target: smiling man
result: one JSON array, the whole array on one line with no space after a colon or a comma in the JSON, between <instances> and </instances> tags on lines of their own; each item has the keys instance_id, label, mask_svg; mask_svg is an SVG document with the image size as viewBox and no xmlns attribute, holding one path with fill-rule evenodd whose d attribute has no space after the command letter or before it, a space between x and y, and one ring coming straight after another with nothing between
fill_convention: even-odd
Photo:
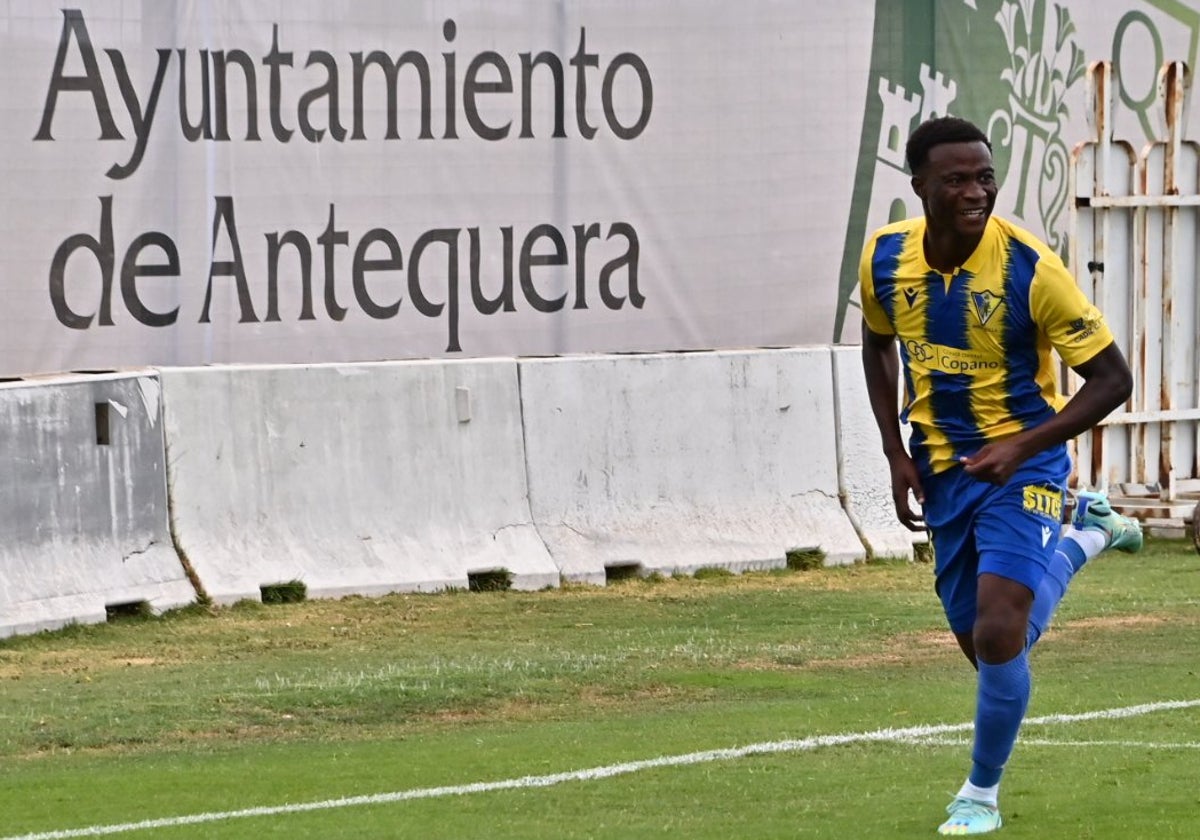
<instances>
[{"instance_id":1,"label":"smiling man","mask_svg":"<svg viewBox=\"0 0 1200 840\"><path fill-rule=\"evenodd\" d=\"M1046 628L1075 571L1106 547L1136 552L1142 544L1140 525L1114 512L1102 494L1082 494L1072 525L1060 538L1065 486L1070 469L1066 441L1095 425L1128 398L1133 384L1127 363L1098 310L1087 300L1058 256L1032 234L992 214L997 192L990 142L977 125L944 116L921 124L905 148L915 194L922 200L923 216L885 226L869 239L860 262L864 366L869 396L890 468L897 518L910 529L928 528L934 553L935 587L953 634L978 673L975 729L971 771L938 830L945 835L982 834L1001 827L997 788L1031 695L1028 650ZM1053 349L1085 382L1069 402L1058 393ZM904 412L897 411L897 377L904 370ZM913 425L907 452L899 431L902 418Z\"/></svg>"}]
</instances>

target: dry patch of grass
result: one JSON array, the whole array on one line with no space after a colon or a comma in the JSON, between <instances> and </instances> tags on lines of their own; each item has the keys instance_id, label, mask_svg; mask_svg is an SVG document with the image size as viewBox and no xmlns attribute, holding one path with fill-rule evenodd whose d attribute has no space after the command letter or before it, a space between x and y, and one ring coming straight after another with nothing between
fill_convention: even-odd
<instances>
[{"instance_id":1,"label":"dry patch of grass","mask_svg":"<svg viewBox=\"0 0 1200 840\"><path fill-rule=\"evenodd\" d=\"M898 634L883 640L877 648L869 653L857 653L842 657L813 659L799 664L781 662L762 657L740 662L737 667L749 670L842 669L861 669L906 664L923 664L943 658L958 659L962 656L957 640L948 630ZM1200 614L1181 622L1178 618L1147 614L1096 616L1055 623L1050 632L1061 637L1093 631L1145 629L1180 623L1195 624L1200 623Z\"/></svg>"},{"instance_id":2,"label":"dry patch of grass","mask_svg":"<svg viewBox=\"0 0 1200 840\"><path fill-rule=\"evenodd\" d=\"M1116 616L1097 616L1074 620L1062 623L1057 629L1061 632L1069 632L1075 630L1110 629L1123 629L1156 626L1168 623L1168 619L1164 616L1158 615L1118 615ZM1172 623L1178 620L1172 617Z\"/></svg>"},{"instance_id":3,"label":"dry patch of grass","mask_svg":"<svg viewBox=\"0 0 1200 840\"><path fill-rule=\"evenodd\" d=\"M859 653L837 658L814 659L803 666L814 669L830 668L845 669L863 669L889 665L898 665L906 663L924 663L945 658L957 658L962 656L956 638L947 630L899 634L886 639L874 650L868 653Z\"/></svg>"}]
</instances>

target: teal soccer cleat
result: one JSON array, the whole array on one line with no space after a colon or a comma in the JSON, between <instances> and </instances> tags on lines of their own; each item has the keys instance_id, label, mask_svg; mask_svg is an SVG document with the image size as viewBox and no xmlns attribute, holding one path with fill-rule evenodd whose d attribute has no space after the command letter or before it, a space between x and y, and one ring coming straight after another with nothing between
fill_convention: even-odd
<instances>
[{"instance_id":1,"label":"teal soccer cleat","mask_svg":"<svg viewBox=\"0 0 1200 840\"><path fill-rule=\"evenodd\" d=\"M938 834L951 836L970 835L989 833L1002 827L1002 820L997 806L962 797L956 797L947 808L949 817L938 829Z\"/></svg>"},{"instance_id":2,"label":"teal soccer cleat","mask_svg":"<svg viewBox=\"0 0 1200 840\"><path fill-rule=\"evenodd\" d=\"M1120 514L1113 510L1105 493L1098 491L1087 491L1078 493L1076 509L1072 521L1073 526L1080 530L1099 530L1106 535L1106 549L1111 548L1128 553L1137 553L1143 547L1143 537L1141 525L1137 520Z\"/></svg>"}]
</instances>

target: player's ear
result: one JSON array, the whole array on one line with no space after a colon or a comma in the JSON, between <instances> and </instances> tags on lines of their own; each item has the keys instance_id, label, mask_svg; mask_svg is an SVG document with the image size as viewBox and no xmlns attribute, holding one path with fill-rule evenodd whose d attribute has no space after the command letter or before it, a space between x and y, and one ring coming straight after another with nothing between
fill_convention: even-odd
<instances>
[{"instance_id":1,"label":"player's ear","mask_svg":"<svg viewBox=\"0 0 1200 840\"><path fill-rule=\"evenodd\" d=\"M914 175L911 179L911 185L915 194L924 201L925 197L925 184L923 178L920 176Z\"/></svg>"}]
</instances>

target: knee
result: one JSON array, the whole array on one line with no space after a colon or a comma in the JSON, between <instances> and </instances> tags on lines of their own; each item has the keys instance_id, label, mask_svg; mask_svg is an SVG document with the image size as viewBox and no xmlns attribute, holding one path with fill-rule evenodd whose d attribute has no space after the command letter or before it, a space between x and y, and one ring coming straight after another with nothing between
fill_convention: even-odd
<instances>
[{"instance_id":1,"label":"knee","mask_svg":"<svg viewBox=\"0 0 1200 840\"><path fill-rule=\"evenodd\" d=\"M1015 657L1025 648L1028 622L1028 610L1022 610L1014 605L1003 606L979 612L973 632L974 649L979 660L992 664L999 664L1010 660Z\"/></svg>"},{"instance_id":2,"label":"knee","mask_svg":"<svg viewBox=\"0 0 1200 840\"><path fill-rule=\"evenodd\" d=\"M982 574L978 580L977 614L973 632L975 650L979 660L991 664L1001 664L1012 659L1025 649L1027 630L1033 594L1028 588L1016 581L990 574Z\"/></svg>"}]
</instances>

